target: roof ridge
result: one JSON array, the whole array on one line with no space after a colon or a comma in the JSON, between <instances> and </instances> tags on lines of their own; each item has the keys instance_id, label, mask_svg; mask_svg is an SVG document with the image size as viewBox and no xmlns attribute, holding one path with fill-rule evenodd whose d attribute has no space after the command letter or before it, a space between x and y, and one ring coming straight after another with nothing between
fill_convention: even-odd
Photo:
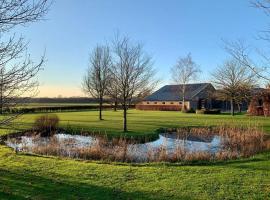
<instances>
[{"instance_id":1,"label":"roof ridge","mask_svg":"<svg viewBox=\"0 0 270 200\"><path fill-rule=\"evenodd\" d=\"M182 96L180 89L181 87L178 85L165 85L145 98L144 99L144 100L149 101L166 101L168 100L173 101L177 101L181 100ZM202 91L210 85L212 84L210 83L193 83L191 84L187 84L188 90L187 88L186 99L192 99Z\"/></svg>"},{"instance_id":2,"label":"roof ridge","mask_svg":"<svg viewBox=\"0 0 270 200\"><path fill-rule=\"evenodd\" d=\"M194 83L180 84L168 84L163 86L163 87L166 86L173 86L186 85L207 85L211 83L204 82L202 83Z\"/></svg>"},{"instance_id":3,"label":"roof ridge","mask_svg":"<svg viewBox=\"0 0 270 200\"><path fill-rule=\"evenodd\" d=\"M211 84L209 83L207 83L201 87L197 89L199 91L197 92L193 95L192 94L192 98L195 96L204 89Z\"/></svg>"}]
</instances>

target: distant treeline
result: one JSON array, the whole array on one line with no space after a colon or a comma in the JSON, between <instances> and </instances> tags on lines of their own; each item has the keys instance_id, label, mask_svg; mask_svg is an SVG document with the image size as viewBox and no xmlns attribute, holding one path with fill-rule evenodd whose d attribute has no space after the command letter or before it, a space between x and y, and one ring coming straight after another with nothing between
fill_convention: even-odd
<instances>
[{"instance_id":1,"label":"distant treeline","mask_svg":"<svg viewBox=\"0 0 270 200\"><path fill-rule=\"evenodd\" d=\"M67 105L55 106L37 107L16 107L10 108L5 112L10 113L34 113L51 112L57 112L70 111L89 110L97 110L99 107L100 106L96 104L90 105L81 105L77 104L79 105ZM110 109L114 109L114 107L115 106L107 104L109 105L103 105L103 109L106 110ZM132 105L131 104L130 108L134 108L136 106ZM118 109L121 109L121 106L118 106Z\"/></svg>"},{"instance_id":2,"label":"distant treeline","mask_svg":"<svg viewBox=\"0 0 270 200\"><path fill-rule=\"evenodd\" d=\"M26 102L33 103L71 103L96 103L98 102L97 99L93 98L85 97L76 97L60 98L55 98L43 97L41 98L31 98ZM105 103L109 103L109 100L105 101Z\"/></svg>"}]
</instances>

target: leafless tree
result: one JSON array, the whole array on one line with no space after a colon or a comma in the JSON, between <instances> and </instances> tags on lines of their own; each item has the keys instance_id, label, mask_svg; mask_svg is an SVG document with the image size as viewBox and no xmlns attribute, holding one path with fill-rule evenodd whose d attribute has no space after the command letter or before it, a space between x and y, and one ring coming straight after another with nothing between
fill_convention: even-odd
<instances>
[{"instance_id":1,"label":"leafless tree","mask_svg":"<svg viewBox=\"0 0 270 200\"><path fill-rule=\"evenodd\" d=\"M270 80L269 76L270 74L270 60L266 55L264 52L257 50L255 51L254 49L247 45L241 40L236 40L238 41L234 41L228 42L229 41L224 41L225 46L224 47L228 54L236 60L243 66L247 67L248 68L260 79L269 82ZM252 60L251 55L250 57L251 52L258 55L261 59L259 59L261 60L256 62Z\"/></svg>"},{"instance_id":2,"label":"leafless tree","mask_svg":"<svg viewBox=\"0 0 270 200\"><path fill-rule=\"evenodd\" d=\"M184 112L186 110L185 105L186 85L197 78L197 76L200 72L199 66L194 62L190 53L184 57L180 57L177 62L171 69L172 78L175 83L180 84L182 96L182 111Z\"/></svg>"},{"instance_id":3,"label":"leafless tree","mask_svg":"<svg viewBox=\"0 0 270 200\"><path fill-rule=\"evenodd\" d=\"M127 123L127 111L131 102L133 98L147 90L152 87L156 84L155 75L155 71L153 70L151 57L146 54L143 49L142 45L137 43L133 43L128 37L117 37L113 42L114 57L113 55L114 62L112 70L113 75L119 88L119 103L121 103L123 110L123 128L124 132L128 132Z\"/></svg>"},{"instance_id":4,"label":"leafless tree","mask_svg":"<svg viewBox=\"0 0 270 200\"><path fill-rule=\"evenodd\" d=\"M26 25L30 23L31 22L35 22L41 20L48 11L48 9L52 2L51 0L1 0L0 5L0 32L2 33L8 31L9 31L13 28L18 25Z\"/></svg>"},{"instance_id":5,"label":"leafless tree","mask_svg":"<svg viewBox=\"0 0 270 200\"><path fill-rule=\"evenodd\" d=\"M270 14L270 0L253 0L255 1L251 1L251 4L257 8L262 9L266 14Z\"/></svg>"},{"instance_id":6,"label":"leafless tree","mask_svg":"<svg viewBox=\"0 0 270 200\"><path fill-rule=\"evenodd\" d=\"M47 12L51 3L49 0L1 0L0 5L0 113L2 114L6 108L17 105L18 101L21 102L35 93L38 83L35 77L40 70L44 62L44 55L38 63L34 63L30 58L30 57L27 53L27 44L22 37L16 39L15 34L11 32L16 26L21 25L25 26L33 22L41 20ZM15 118L15 116L11 116L7 119L0 121L0 125L5 124ZM9 40L5 39L10 36L12 35Z\"/></svg>"},{"instance_id":7,"label":"leafless tree","mask_svg":"<svg viewBox=\"0 0 270 200\"><path fill-rule=\"evenodd\" d=\"M93 51L90 56L89 62L89 66L86 74L83 80L83 88L84 92L92 97L97 98L99 102L99 119L102 120L102 109L103 105L104 97L105 96L109 86L111 78L111 68L112 64L111 59L110 50L108 46L97 46Z\"/></svg>"},{"instance_id":8,"label":"leafless tree","mask_svg":"<svg viewBox=\"0 0 270 200\"><path fill-rule=\"evenodd\" d=\"M238 41L224 41L226 50L230 55L244 66L245 66L252 70L258 77L259 78L265 81L270 82L270 77L269 79L270 71L270 57L261 49L259 50L251 47L247 45L242 41L240 40L236 40ZM254 0L250 3L255 7L262 10L265 14L269 16L270 12L270 0ZM259 32L258 34L258 38L267 42L270 42L270 28L267 29ZM251 58L251 54L256 55L261 60L256 59L257 61L256 62Z\"/></svg>"},{"instance_id":9,"label":"leafless tree","mask_svg":"<svg viewBox=\"0 0 270 200\"><path fill-rule=\"evenodd\" d=\"M115 78L113 74L111 74L110 79L110 84L108 86L107 91L108 97L109 97L112 104L113 104L114 110L115 111L117 111L119 102L119 88L116 77Z\"/></svg>"},{"instance_id":10,"label":"leafless tree","mask_svg":"<svg viewBox=\"0 0 270 200\"><path fill-rule=\"evenodd\" d=\"M268 0L255 0L250 2L252 3L251 4L256 8L262 10L268 17L270 14L270 1ZM267 29L266 27L266 29L259 32L258 37L259 39L264 40L268 42L270 42L270 29L269 24Z\"/></svg>"},{"instance_id":11,"label":"leafless tree","mask_svg":"<svg viewBox=\"0 0 270 200\"><path fill-rule=\"evenodd\" d=\"M231 109L231 115L234 115L235 111L235 104L239 104L241 101L246 99L250 97L250 92L252 88L256 85L256 76L254 72L247 67L238 62L239 61L235 59L232 59L225 61L223 65L219 66L214 73L212 73L213 80L213 84L215 85L218 90L216 94L217 95L219 99L225 100L229 100L230 101Z\"/></svg>"}]
</instances>

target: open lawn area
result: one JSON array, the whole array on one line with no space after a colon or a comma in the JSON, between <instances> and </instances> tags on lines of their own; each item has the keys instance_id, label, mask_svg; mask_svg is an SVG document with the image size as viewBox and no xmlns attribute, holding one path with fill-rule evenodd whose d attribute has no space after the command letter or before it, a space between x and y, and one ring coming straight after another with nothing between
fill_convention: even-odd
<instances>
[{"instance_id":1,"label":"open lawn area","mask_svg":"<svg viewBox=\"0 0 270 200\"><path fill-rule=\"evenodd\" d=\"M233 161L210 163L203 163L181 166L181 163L177 164L143 164L103 163L95 161L80 161L51 157L27 155L21 153L17 154L9 148L2 145L0 149L0 199L161 199L270 199L270 152L266 152L247 159L241 159ZM246 125L250 124L260 126L270 135L270 119L262 117L250 117L243 115L238 115L234 117L225 114L219 115L207 115L185 114L178 112L139 111L130 110L128 115L129 135L134 136L154 135L156 129L165 127L204 126L225 124ZM64 129L67 125L77 130L101 131L113 135L122 135L122 112L104 111L104 121L98 121L98 112L94 111L87 112L69 112L57 113L61 120L60 124ZM16 121L15 125L17 129L29 128L38 114L27 114Z\"/></svg>"},{"instance_id":2,"label":"open lawn area","mask_svg":"<svg viewBox=\"0 0 270 200\"><path fill-rule=\"evenodd\" d=\"M160 128L172 128L190 126L212 126L228 124L234 124L237 126L254 125L263 128L266 132L270 134L270 119L263 117L250 117L243 114L232 117L230 114L210 115L184 114L180 112L170 111L148 111L128 110L128 126L129 132L125 135L130 136L136 136L157 135L156 130ZM101 133L118 136L123 134L122 130L123 116L122 111L103 111L103 121L98 120L98 111L84 111L82 112L62 112L56 113L60 119L60 126L64 128L68 127L78 131L84 130L89 131L100 131ZM43 114L26 114L15 121L13 126L10 127L10 132L14 132L14 129L19 129L15 131L23 129L31 128L35 119L39 116ZM6 130L1 133L6 133Z\"/></svg>"}]
</instances>

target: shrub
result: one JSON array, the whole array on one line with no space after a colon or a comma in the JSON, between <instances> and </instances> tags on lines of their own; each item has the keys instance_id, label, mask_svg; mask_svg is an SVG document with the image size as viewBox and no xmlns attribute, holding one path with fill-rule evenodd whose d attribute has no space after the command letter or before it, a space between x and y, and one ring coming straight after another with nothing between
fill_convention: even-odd
<instances>
[{"instance_id":1,"label":"shrub","mask_svg":"<svg viewBox=\"0 0 270 200\"><path fill-rule=\"evenodd\" d=\"M187 109L186 113L195 113L195 110L192 108L188 110Z\"/></svg>"},{"instance_id":2,"label":"shrub","mask_svg":"<svg viewBox=\"0 0 270 200\"><path fill-rule=\"evenodd\" d=\"M34 128L39 132L41 136L49 136L53 134L57 129L59 123L59 119L57 115L53 114L50 115L46 114L48 115L43 115L39 117L37 117L35 121Z\"/></svg>"}]
</instances>

